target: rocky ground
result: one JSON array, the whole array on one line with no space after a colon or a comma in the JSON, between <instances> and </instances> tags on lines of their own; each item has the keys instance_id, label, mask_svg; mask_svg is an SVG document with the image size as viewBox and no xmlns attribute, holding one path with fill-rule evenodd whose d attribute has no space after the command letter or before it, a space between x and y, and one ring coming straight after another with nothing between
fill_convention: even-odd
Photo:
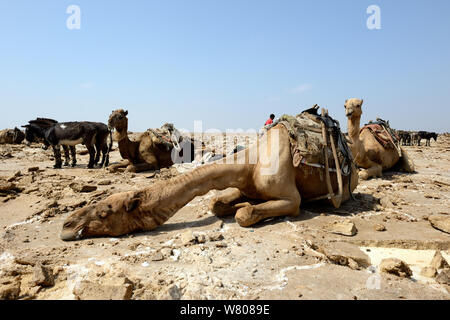
<instances>
[{"instance_id":1,"label":"rocky ground","mask_svg":"<svg viewBox=\"0 0 450 320\"><path fill-rule=\"evenodd\" d=\"M208 211L208 204L215 191L195 199L157 230L114 238L97 238L74 242L63 242L58 236L66 216L76 208L102 199L113 193L141 188L163 179L167 179L189 169L186 165L139 174L121 173L112 174L103 169L86 169L87 155L79 155L77 168L53 169L52 152L43 150L37 145L0 145L0 278L0 299L450 299L450 293L450 173L450 137L442 136L429 147L405 147L416 164L416 174L387 173L383 178L360 182L355 194L357 200L346 202L339 210L322 203L303 203L300 217L271 219L250 228L242 228L232 218L218 219ZM117 149L112 154L112 163L121 160ZM242 144L246 136L236 135L232 140ZM78 152L85 150L79 145Z\"/></svg>"}]
</instances>

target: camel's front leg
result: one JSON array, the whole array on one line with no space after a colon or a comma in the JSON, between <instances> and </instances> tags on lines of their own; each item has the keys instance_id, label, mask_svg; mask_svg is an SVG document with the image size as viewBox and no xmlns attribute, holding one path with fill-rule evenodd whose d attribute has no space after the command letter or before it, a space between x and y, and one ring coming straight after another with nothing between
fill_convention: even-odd
<instances>
[{"instance_id":1,"label":"camel's front leg","mask_svg":"<svg viewBox=\"0 0 450 320\"><path fill-rule=\"evenodd\" d=\"M114 164L108 167L107 170L112 173L119 171L119 169L128 167L130 164L131 163L127 160L124 160L117 164Z\"/></svg>"},{"instance_id":2,"label":"camel's front leg","mask_svg":"<svg viewBox=\"0 0 450 320\"><path fill-rule=\"evenodd\" d=\"M152 170L155 170L156 168L154 164L146 163L141 163L139 164L131 164L127 167L125 171L127 172L136 173Z\"/></svg>"},{"instance_id":3,"label":"camel's front leg","mask_svg":"<svg viewBox=\"0 0 450 320\"><path fill-rule=\"evenodd\" d=\"M361 169L359 172L359 178L363 180L368 180L369 178L376 177L382 177L382 166L374 162L369 160L369 167L366 169Z\"/></svg>"},{"instance_id":4,"label":"camel's front leg","mask_svg":"<svg viewBox=\"0 0 450 320\"><path fill-rule=\"evenodd\" d=\"M242 194L240 190L236 188L228 188L228 189L221 191L217 196L213 198L210 204L210 209L214 215L218 217L222 217L230 215L235 214L238 208L233 205L242 198Z\"/></svg>"},{"instance_id":5,"label":"camel's front leg","mask_svg":"<svg viewBox=\"0 0 450 320\"><path fill-rule=\"evenodd\" d=\"M299 209L301 201L300 195L298 193L290 198L279 200L273 200L269 201L259 204L255 205L251 205L245 204L246 205L238 210L235 217L239 225L243 227L248 227L258 222L267 218L281 216L297 216L299 213Z\"/></svg>"}]
</instances>

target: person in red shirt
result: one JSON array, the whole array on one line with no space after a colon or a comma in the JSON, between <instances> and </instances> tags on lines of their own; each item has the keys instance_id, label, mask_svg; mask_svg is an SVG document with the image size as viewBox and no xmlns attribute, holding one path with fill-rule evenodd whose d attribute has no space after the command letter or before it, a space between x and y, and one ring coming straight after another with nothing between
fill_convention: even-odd
<instances>
[{"instance_id":1,"label":"person in red shirt","mask_svg":"<svg viewBox=\"0 0 450 320\"><path fill-rule=\"evenodd\" d=\"M275 115L273 114L271 114L269 119L265 122L265 126L272 124L275 117Z\"/></svg>"}]
</instances>

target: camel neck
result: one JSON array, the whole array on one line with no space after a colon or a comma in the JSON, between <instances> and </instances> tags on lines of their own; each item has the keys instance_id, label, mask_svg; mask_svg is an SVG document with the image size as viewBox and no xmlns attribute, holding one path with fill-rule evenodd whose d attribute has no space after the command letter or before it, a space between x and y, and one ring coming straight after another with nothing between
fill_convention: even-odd
<instances>
[{"instance_id":1,"label":"camel neck","mask_svg":"<svg viewBox=\"0 0 450 320\"><path fill-rule=\"evenodd\" d=\"M354 117L356 118L352 118L348 119L348 133L352 141L358 140L359 139L360 123L360 117Z\"/></svg>"},{"instance_id":2,"label":"camel neck","mask_svg":"<svg viewBox=\"0 0 450 320\"><path fill-rule=\"evenodd\" d=\"M231 164L210 164L196 169L191 172L181 175L170 180L158 182L145 189L142 196L142 202L140 208L141 215L153 220L151 224L161 225L194 198L205 194L214 189L219 190L223 190L230 187L241 188L246 184L247 177L251 170L249 165Z\"/></svg>"}]
</instances>

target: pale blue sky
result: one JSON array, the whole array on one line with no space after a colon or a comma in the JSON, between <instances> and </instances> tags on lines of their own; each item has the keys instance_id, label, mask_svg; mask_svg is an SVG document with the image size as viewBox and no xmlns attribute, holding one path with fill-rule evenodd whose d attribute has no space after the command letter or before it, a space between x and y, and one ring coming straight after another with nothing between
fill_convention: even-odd
<instances>
[{"instance_id":1,"label":"pale blue sky","mask_svg":"<svg viewBox=\"0 0 450 320\"><path fill-rule=\"evenodd\" d=\"M87 120L107 122L111 110L124 107L128 109L130 130L140 131L172 121L177 127L192 130L194 120L202 120L204 129L251 128L259 129L272 111L278 116L284 113L294 114L316 103L329 109L331 115L339 120L343 129L347 130L343 104L346 98L356 97L365 99L363 122L380 117L389 120L394 128L450 131L450 18L450 1L358 0L331 1L199 0L168 1L32 0L1 0L0 5L0 128L19 126L39 116L55 118L60 121ZM76 3L81 9L81 30L66 29L66 7ZM373 3L381 8L381 30L368 30L366 8Z\"/></svg>"}]
</instances>

